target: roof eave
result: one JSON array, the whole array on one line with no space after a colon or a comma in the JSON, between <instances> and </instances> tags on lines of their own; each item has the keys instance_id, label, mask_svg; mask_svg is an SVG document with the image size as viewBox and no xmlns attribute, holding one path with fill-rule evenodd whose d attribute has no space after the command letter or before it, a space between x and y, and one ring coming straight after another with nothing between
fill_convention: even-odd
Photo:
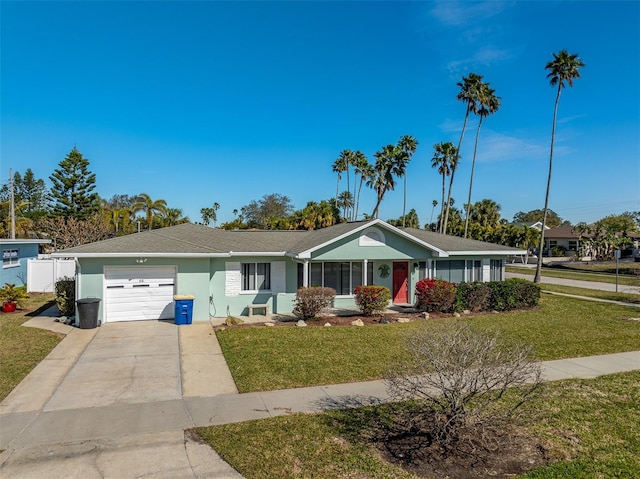
<instances>
[{"instance_id":1,"label":"roof eave","mask_svg":"<svg viewBox=\"0 0 640 479\"><path fill-rule=\"evenodd\" d=\"M77 258L137 258L141 257L152 258L194 258L217 257L229 257L230 253L160 253L138 252L114 253L99 253L95 252L89 253L65 252L58 252L50 254L52 257L59 258L68 258L72 257Z\"/></svg>"},{"instance_id":2,"label":"roof eave","mask_svg":"<svg viewBox=\"0 0 640 479\"><path fill-rule=\"evenodd\" d=\"M448 253L452 256L459 256L463 255L467 256L471 255L476 256L503 255L509 256L510 255L526 255L528 251L522 250L497 250L493 251L489 250L483 250L479 251L451 251Z\"/></svg>"}]
</instances>

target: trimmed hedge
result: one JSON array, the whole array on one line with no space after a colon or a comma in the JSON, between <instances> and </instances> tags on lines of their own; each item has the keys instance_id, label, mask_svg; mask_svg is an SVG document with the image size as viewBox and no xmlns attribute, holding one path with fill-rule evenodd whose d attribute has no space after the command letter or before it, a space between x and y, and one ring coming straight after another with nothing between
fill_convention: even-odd
<instances>
[{"instance_id":1,"label":"trimmed hedge","mask_svg":"<svg viewBox=\"0 0 640 479\"><path fill-rule=\"evenodd\" d=\"M293 314L300 319L308 319L316 317L319 314L332 306L336 293L335 289L323 287L302 287L297 290L293 311Z\"/></svg>"},{"instance_id":2,"label":"trimmed hedge","mask_svg":"<svg viewBox=\"0 0 640 479\"><path fill-rule=\"evenodd\" d=\"M504 281L463 283L456 285L443 280L433 279L426 279L416 283L416 308L420 311L438 312L443 313L468 310L472 312L493 311L504 311L518 309L531 308L537 306L540 298L540 286L524 279L513 278Z\"/></svg>"},{"instance_id":3,"label":"trimmed hedge","mask_svg":"<svg viewBox=\"0 0 640 479\"><path fill-rule=\"evenodd\" d=\"M473 312L488 311L505 311L515 309L531 308L537 306L540 298L540 286L524 279L513 278L502 281L483 283L479 282L471 283L462 283L458 285L455 306L456 311L469 310Z\"/></svg>"},{"instance_id":4,"label":"trimmed hedge","mask_svg":"<svg viewBox=\"0 0 640 479\"><path fill-rule=\"evenodd\" d=\"M371 316L375 314L383 313L386 309L392 296L391 295L388 287L371 285L369 286L357 286L354 291L356 303L365 316Z\"/></svg>"}]
</instances>

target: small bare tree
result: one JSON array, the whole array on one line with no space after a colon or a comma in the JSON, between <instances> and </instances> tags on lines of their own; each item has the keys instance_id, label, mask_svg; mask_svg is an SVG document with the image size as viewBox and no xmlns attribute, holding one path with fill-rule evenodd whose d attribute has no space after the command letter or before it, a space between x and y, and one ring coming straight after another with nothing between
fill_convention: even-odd
<instances>
[{"instance_id":1,"label":"small bare tree","mask_svg":"<svg viewBox=\"0 0 640 479\"><path fill-rule=\"evenodd\" d=\"M473 427L477 438L484 437L483 428L487 425L497 427L541 386L541 364L533 359L531 347L504 340L499 333L477 331L463 323L456 323L437 330L425 328L412 334L406 344L410 357L408 361L397 365L387 377L388 392L393 399L412 402L412 410L429 419L407 422L414 431L418 423L422 435L431 437L446 452L456 445L463 434ZM509 400L504 399L509 389Z\"/></svg>"}]
</instances>

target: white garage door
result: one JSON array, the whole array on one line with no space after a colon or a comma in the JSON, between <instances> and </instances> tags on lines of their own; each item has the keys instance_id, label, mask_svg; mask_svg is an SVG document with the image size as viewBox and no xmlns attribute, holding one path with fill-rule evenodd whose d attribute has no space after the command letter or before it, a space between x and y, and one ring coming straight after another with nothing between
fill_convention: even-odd
<instances>
[{"instance_id":1,"label":"white garage door","mask_svg":"<svg viewBox=\"0 0 640 479\"><path fill-rule=\"evenodd\" d=\"M175 290L176 274L176 267L105 267L105 278L106 293L105 306L105 322L145 320L170 319L174 317L173 295Z\"/></svg>"}]
</instances>

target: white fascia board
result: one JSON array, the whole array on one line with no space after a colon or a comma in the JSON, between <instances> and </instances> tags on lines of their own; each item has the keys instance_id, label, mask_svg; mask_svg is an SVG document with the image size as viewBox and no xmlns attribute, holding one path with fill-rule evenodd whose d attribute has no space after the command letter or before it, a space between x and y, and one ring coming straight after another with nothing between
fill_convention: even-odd
<instances>
[{"instance_id":1,"label":"white fascia board","mask_svg":"<svg viewBox=\"0 0 640 479\"><path fill-rule=\"evenodd\" d=\"M298 254L298 258L310 258L313 252L351 235L362 231L368 228L378 225L397 234L434 252L439 257L448 257L449 253L443 250L421 240L389 224L378 218L374 220L347 232L328 241Z\"/></svg>"},{"instance_id":2,"label":"white fascia board","mask_svg":"<svg viewBox=\"0 0 640 479\"><path fill-rule=\"evenodd\" d=\"M4 238L0 240L0 244L49 244L53 241L49 239L8 239Z\"/></svg>"},{"instance_id":3,"label":"white fascia board","mask_svg":"<svg viewBox=\"0 0 640 479\"><path fill-rule=\"evenodd\" d=\"M132 257L137 258L141 257L152 258L190 258L223 257L229 257L230 253L148 253L142 252L134 253L130 252L124 253L81 253L59 252L57 253L52 253L51 256L57 258L128 258Z\"/></svg>"},{"instance_id":4,"label":"white fascia board","mask_svg":"<svg viewBox=\"0 0 640 479\"><path fill-rule=\"evenodd\" d=\"M502 255L507 255L505 256L514 255L525 255L528 253L524 250L496 251L488 251L454 251L450 252L450 256L459 256L463 255L468 256L479 256Z\"/></svg>"},{"instance_id":5,"label":"white fascia board","mask_svg":"<svg viewBox=\"0 0 640 479\"><path fill-rule=\"evenodd\" d=\"M233 257L239 256L238 257L242 256L251 257L255 256L256 257L262 256L271 257L282 257L287 255L287 253L283 251L284 252L240 252L232 251L227 255Z\"/></svg>"}]
</instances>

